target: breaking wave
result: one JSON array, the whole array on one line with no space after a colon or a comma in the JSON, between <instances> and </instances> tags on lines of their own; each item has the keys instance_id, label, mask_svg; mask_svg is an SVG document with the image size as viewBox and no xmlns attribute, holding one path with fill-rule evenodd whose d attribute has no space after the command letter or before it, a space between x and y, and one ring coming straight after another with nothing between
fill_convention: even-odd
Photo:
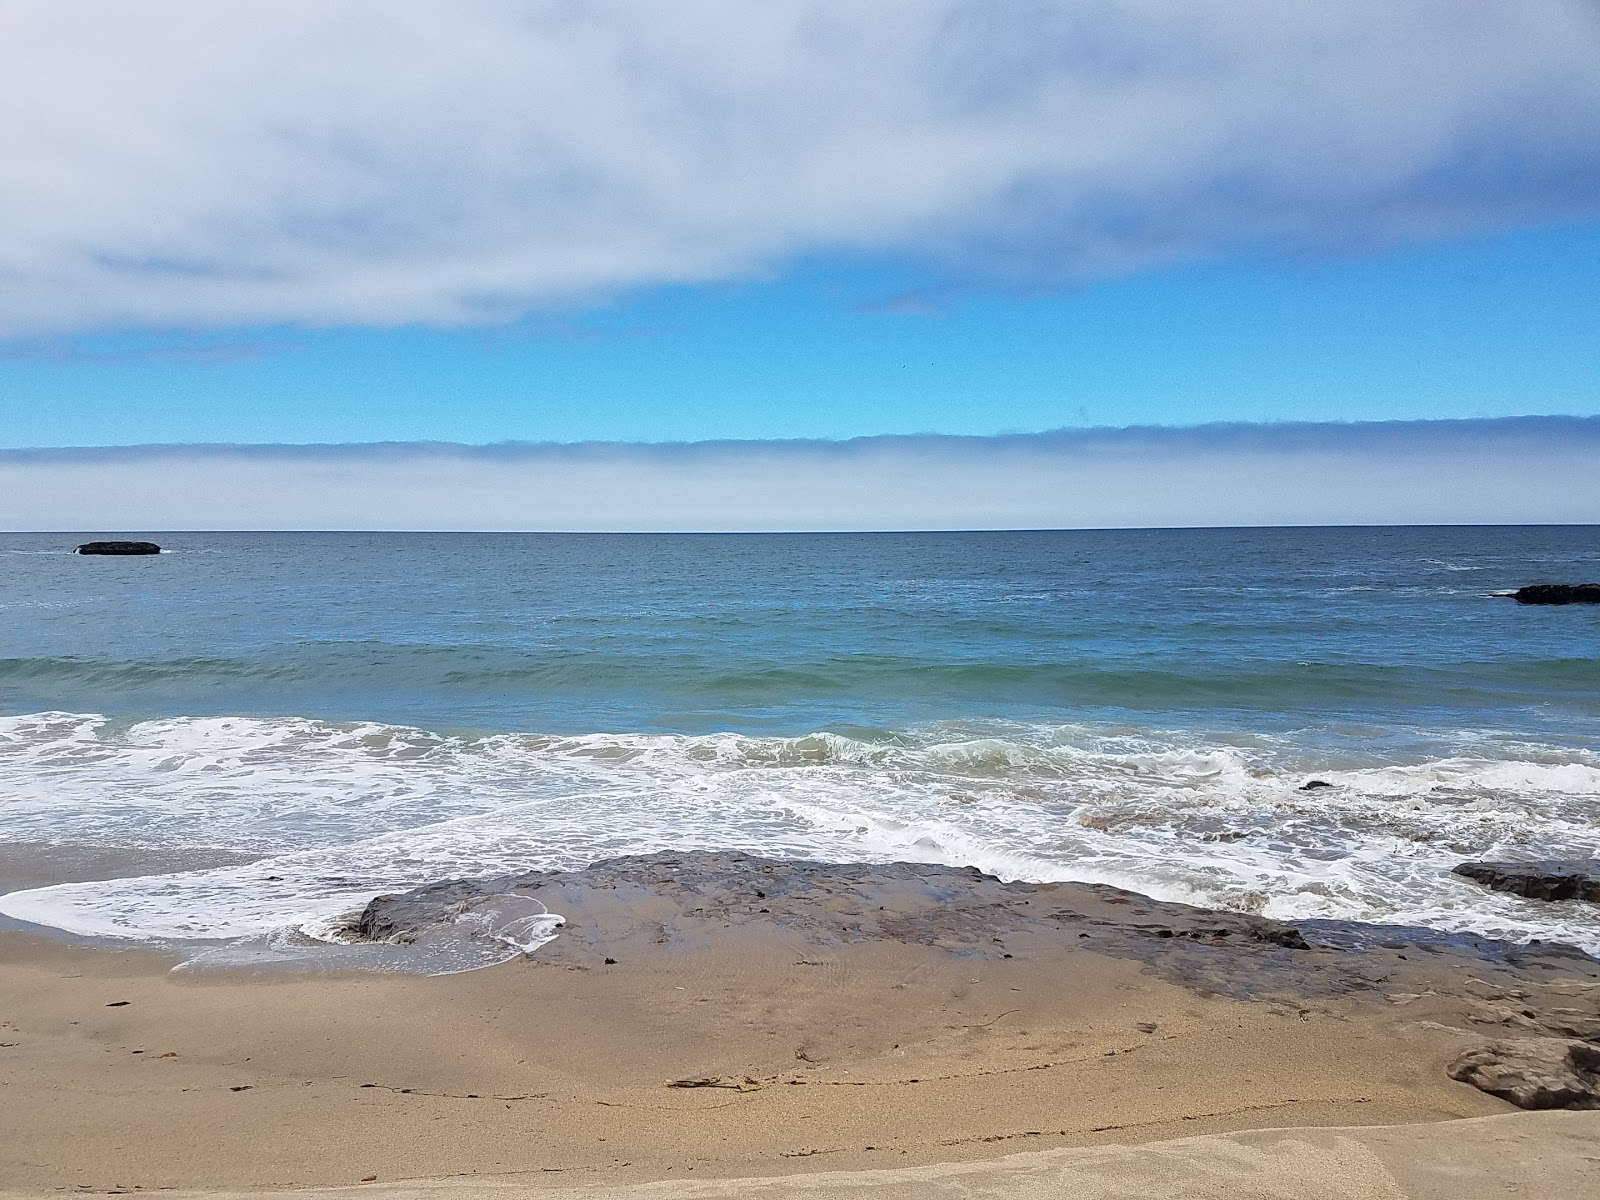
<instances>
[{"instance_id":1,"label":"breaking wave","mask_svg":"<svg viewBox=\"0 0 1600 1200\"><path fill-rule=\"evenodd\" d=\"M1569 942L1600 953L1593 913L1486 892L1449 872L1466 857L1600 857L1600 750L1505 733L1328 727L1263 734L1004 722L939 722L893 731L818 732L794 738L734 734L456 734L388 724L232 716L131 720L52 711L0 718L0 849L46 853L50 847L95 848L128 864L122 878L37 888L0 895L0 914L88 936L207 943L297 929L314 933L375 894L453 877L536 868L575 868L604 857L670 848L736 850L837 861L916 861L975 866L1010 879L1106 881L1164 898L1285 918L1340 918ZM550 931L537 919L514 932L536 941ZM162 870L140 866L159 848ZM1332 786L1304 792L1312 776Z\"/></svg>"}]
</instances>

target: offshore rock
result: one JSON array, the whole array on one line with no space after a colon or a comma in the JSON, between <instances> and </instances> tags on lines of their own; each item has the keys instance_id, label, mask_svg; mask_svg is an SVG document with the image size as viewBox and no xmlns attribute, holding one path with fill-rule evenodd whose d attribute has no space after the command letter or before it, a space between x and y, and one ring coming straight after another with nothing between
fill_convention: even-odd
<instances>
[{"instance_id":1,"label":"offshore rock","mask_svg":"<svg viewBox=\"0 0 1600 1200\"><path fill-rule=\"evenodd\" d=\"M77 546L74 553L82 555L151 555L161 553L161 547L156 543L144 541L92 541Z\"/></svg>"},{"instance_id":2,"label":"offshore rock","mask_svg":"<svg viewBox=\"0 0 1600 1200\"><path fill-rule=\"evenodd\" d=\"M1458 864L1452 871L1491 889L1543 901L1583 900L1600 903L1600 859L1552 860L1521 862L1474 861Z\"/></svg>"},{"instance_id":3,"label":"offshore rock","mask_svg":"<svg viewBox=\"0 0 1600 1200\"><path fill-rule=\"evenodd\" d=\"M1600 1109L1600 1048L1583 1041L1552 1038L1520 1038L1489 1043L1465 1053L1448 1068L1449 1076L1525 1109Z\"/></svg>"},{"instance_id":4,"label":"offshore rock","mask_svg":"<svg viewBox=\"0 0 1600 1200\"><path fill-rule=\"evenodd\" d=\"M1541 584L1525 586L1512 593L1512 597L1520 604L1537 605L1563 605L1579 603L1600 604L1600 583L1579 584Z\"/></svg>"}]
</instances>

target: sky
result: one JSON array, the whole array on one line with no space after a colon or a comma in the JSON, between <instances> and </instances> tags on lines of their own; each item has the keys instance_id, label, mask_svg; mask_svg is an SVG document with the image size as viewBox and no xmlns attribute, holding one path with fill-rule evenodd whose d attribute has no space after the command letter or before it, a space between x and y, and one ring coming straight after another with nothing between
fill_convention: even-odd
<instances>
[{"instance_id":1,"label":"sky","mask_svg":"<svg viewBox=\"0 0 1600 1200\"><path fill-rule=\"evenodd\" d=\"M1492 519L1453 471L1463 438L1517 479L1550 448L1499 418L1600 415L1600 5L1594 0L982 0L682 0L677 4L535 0L251 2L199 7L173 0L10 0L0 11L0 434L0 450L163 446L145 459L0 457L0 528L126 525L130 463L183 463L211 508L175 497L138 515L146 529L235 522L340 527L396 510L307 485L292 454L210 448L324 445L375 498L408 469L436 521L486 528L474 495L539 493L468 451L359 449L377 443L615 443L605 478L623 494L655 497L645 516L560 507L562 527L646 519L701 528L710 493L772 525L818 519L848 528L998 522L1000 511L941 506L939 481L1016 469L1016 436L1085 429L1185 428L1193 461L1220 453L1214 427L1291 425L1340 462L1432 479L1436 490L1386 511ZM820 442L852 440L830 453L939 473L917 509L880 487L847 511L754 503L760 487L816 487ZM1167 523L1347 520L1352 506L1259 492L1247 511L1203 470L1184 509L1127 508ZM1047 439L1028 453L1043 487L1000 506L1015 525L1137 521L1067 503L1046 485L1064 450ZM1134 496L1153 458L1122 454L1088 466ZM1284 444L1234 431L1270 475L1295 465ZM764 463L737 500L712 478L734 460ZM1407 422L1401 431L1338 442L1341 424ZM528 480L570 460L519 449ZM1533 510L1505 499L1524 519L1570 519L1558 498ZM552 507L516 502L530 528L558 520ZM704 441L749 443L686 456L671 447ZM251 462L251 495L227 465Z\"/></svg>"},{"instance_id":2,"label":"sky","mask_svg":"<svg viewBox=\"0 0 1600 1200\"><path fill-rule=\"evenodd\" d=\"M1340 424L1289 423L1070 431L982 438L924 436L802 441L746 440L668 444L607 443L470 446L435 443L297 446L177 446L0 452L0 486L11 494L11 529L137 534L173 529L739 532L1400 524L1600 524L1600 490L1592 485L1600 452L1600 418L1548 418ZM115 496L116 527L104 524L106 496Z\"/></svg>"}]
</instances>

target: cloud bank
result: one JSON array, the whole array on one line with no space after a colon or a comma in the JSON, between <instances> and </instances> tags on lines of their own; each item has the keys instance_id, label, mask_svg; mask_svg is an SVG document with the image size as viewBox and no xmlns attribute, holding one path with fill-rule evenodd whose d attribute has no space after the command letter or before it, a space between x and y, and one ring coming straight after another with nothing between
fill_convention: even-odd
<instances>
[{"instance_id":1,"label":"cloud bank","mask_svg":"<svg viewBox=\"0 0 1600 1200\"><path fill-rule=\"evenodd\" d=\"M949 285L1049 286L1233 253L1337 253L1515 224L1593 217L1600 209L1600 15L1592 0L915 0L593 0L337 0L195 5L184 0L8 0L0 19L0 337L43 336L103 328L486 322L652 284L759 277L803 256L890 255Z\"/></svg>"},{"instance_id":2,"label":"cloud bank","mask_svg":"<svg viewBox=\"0 0 1600 1200\"><path fill-rule=\"evenodd\" d=\"M1600 418L1543 417L1464 421L1109 429L992 438L876 437L844 442L716 442L670 445L510 445L196 446L0 451L0 527L14 531L146 532L172 529L257 530L711 531L1093 528L1267 525L1600 523Z\"/></svg>"}]
</instances>

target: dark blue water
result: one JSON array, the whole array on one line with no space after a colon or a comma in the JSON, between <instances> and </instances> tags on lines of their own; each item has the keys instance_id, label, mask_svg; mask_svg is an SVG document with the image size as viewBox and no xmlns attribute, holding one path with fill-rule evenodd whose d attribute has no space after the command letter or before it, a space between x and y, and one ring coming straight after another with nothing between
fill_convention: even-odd
<instances>
[{"instance_id":1,"label":"dark blue water","mask_svg":"<svg viewBox=\"0 0 1600 1200\"><path fill-rule=\"evenodd\" d=\"M1312 720L1493 723L1507 728L1581 732L1600 716L1600 609L1527 609L1488 594L1535 580L1600 578L1600 530L1538 527L737 536L369 534L158 534L172 553L149 559L70 557L70 535L0 536L0 708L12 713L59 709L133 715L272 714L508 731L740 731L800 734L819 728L893 730L913 722L981 716L1036 721L1083 719L1290 726Z\"/></svg>"},{"instance_id":2,"label":"dark blue water","mask_svg":"<svg viewBox=\"0 0 1600 1200\"><path fill-rule=\"evenodd\" d=\"M1600 580L1600 529L1538 527L753 536L154 534L171 552L150 558L73 557L71 535L0 535L0 845L89 848L124 856L130 878L0 895L0 912L77 932L127 937L248 937L315 924L384 890L450 877L676 847L732 848L837 860L905 859L977 865L1009 877L1098 879L1177 899L1277 915L1396 921L1600 946L1591 912L1490 894L1449 872L1462 858L1600 855L1600 607L1528 608L1493 594L1531 582ZM218 868L219 852L255 861Z\"/></svg>"}]
</instances>

